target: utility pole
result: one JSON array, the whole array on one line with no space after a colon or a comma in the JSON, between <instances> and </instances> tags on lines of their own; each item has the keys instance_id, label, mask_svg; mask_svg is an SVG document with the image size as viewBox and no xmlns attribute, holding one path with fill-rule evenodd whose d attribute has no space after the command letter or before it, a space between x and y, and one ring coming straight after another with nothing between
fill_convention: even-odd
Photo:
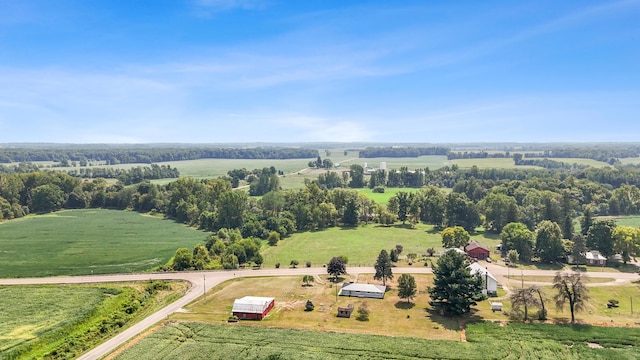
<instances>
[{"instance_id":1,"label":"utility pole","mask_svg":"<svg viewBox=\"0 0 640 360\"><path fill-rule=\"evenodd\" d=\"M206 299L206 276L207 275L203 274L203 295L205 301Z\"/></svg>"}]
</instances>

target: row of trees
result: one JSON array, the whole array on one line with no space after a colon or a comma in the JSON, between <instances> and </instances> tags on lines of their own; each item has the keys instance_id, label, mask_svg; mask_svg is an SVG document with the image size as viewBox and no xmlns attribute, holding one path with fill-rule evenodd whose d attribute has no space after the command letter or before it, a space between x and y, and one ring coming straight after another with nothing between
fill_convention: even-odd
<instances>
[{"instance_id":1,"label":"row of trees","mask_svg":"<svg viewBox=\"0 0 640 360\"><path fill-rule=\"evenodd\" d=\"M173 161L192 160L207 158L228 159L295 159L314 158L318 156L318 150L299 148L266 147L254 148L212 148L206 147L170 148L157 147L153 148L42 148L0 148L0 163L44 161L53 161L57 162L68 161L76 161L82 164L105 161L109 164L142 163L152 163Z\"/></svg>"},{"instance_id":2,"label":"row of trees","mask_svg":"<svg viewBox=\"0 0 640 360\"><path fill-rule=\"evenodd\" d=\"M511 251L511 257L525 263L530 262L534 256L542 261L551 262L563 259L568 255L572 256L576 264L586 264L585 253L589 250L597 250L603 255L608 257L615 254L621 254L625 264L632 257L640 256L640 228L616 225L612 219L591 219L588 212L581 218L582 232L574 235L570 238L565 237L560 226L556 223L546 220L540 223L533 232L523 223L514 222L505 226L500 235L503 245L502 252L506 255Z\"/></svg>"},{"instance_id":3,"label":"row of trees","mask_svg":"<svg viewBox=\"0 0 640 360\"><path fill-rule=\"evenodd\" d=\"M177 168L173 168L169 165L162 165L152 164L149 166L139 166L128 169L106 168L93 167L91 168L82 168L75 170L69 170L68 174L75 177L84 178L95 178L116 179L127 185L136 184L146 180L173 178L178 178L180 174Z\"/></svg>"}]
</instances>

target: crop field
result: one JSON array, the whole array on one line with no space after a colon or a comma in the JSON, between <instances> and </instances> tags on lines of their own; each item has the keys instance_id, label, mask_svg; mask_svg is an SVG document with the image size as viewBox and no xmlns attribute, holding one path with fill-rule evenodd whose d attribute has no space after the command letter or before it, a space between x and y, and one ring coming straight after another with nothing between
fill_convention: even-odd
<instances>
[{"instance_id":1,"label":"crop field","mask_svg":"<svg viewBox=\"0 0 640 360\"><path fill-rule=\"evenodd\" d=\"M404 192L413 193L418 191L420 189L412 188L385 188L385 193L375 193L372 189L366 188L362 189L358 189L358 193L359 192L365 195L372 200L379 204L387 204L389 200L399 192Z\"/></svg>"},{"instance_id":2,"label":"crop field","mask_svg":"<svg viewBox=\"0 0 640 360\"><path fill-rule=\"evenodd\" d=\"M142 215L136 212L96 209L90 210L69 210L43 215L32 216L0 223L0 277L31 277L135 272L144 271L165 263L174 255L177 248L182 246L191 248L198 243L205 243L206 233L176 223L171 220Z\"/></svg>"},{"instance_id":3,"label":"crop field","mask_svg":"<svg viewBox=\"0 0 640 360\"><path fill-rule=\"evenodd\" d=\"M344 255L349 258L349 266L372 266L382 248L388 251L398 243L404 247L402 255L413 253L421 255L426 253L426 249L432 247L438 251L442 249L442 241L439 232L435 231L432 225L417 224L413 229L408 225L397 224L389 227L385 227L378 224L360 225L356 228L335 227L319 231L296 233L280 241L277 246L267 248L263 253L265 266L272 266L278 262L284 265L289 264L291 260L297 260L302 264L311 261L314 266L327 263L333 256ZM497 237L479 233L471 238L492 249L500 242Z\"/></svg>"},{"instance_id":4,"label":"crop field","mask_svg":"<svg viewBox=\"0 0 640 360\"><path fill-rule=\"evenodd\" d=\"M54 285L8 286L0 287L0 296L2 300L2 311L0 311L0 359L27 359L42 358L59 359L74 358L79 354L135 321L139 320L171 302L187 290L187 284L180 282L161 282L165 288L161 290L148 292L147 287L149 283L117 283L97 285ZM124 309L130 309L128 313Z\"/></svg>"}]
</instances>

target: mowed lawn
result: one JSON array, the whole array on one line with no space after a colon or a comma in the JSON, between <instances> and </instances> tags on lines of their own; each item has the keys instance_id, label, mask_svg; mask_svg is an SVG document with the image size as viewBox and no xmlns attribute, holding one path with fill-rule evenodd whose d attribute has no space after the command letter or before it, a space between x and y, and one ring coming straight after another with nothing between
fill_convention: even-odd
<instances>
[{"instance_id":1,"label":"mowed lawn","mask_svg":"<svg viewBox=\"0 0 640 360\"><path fill-rule=\"evenodd\" d=\"M432 225L417 224L413 229L408 225L397 224L390 227L385 227L378 224L369 224L353 228L337 227L319 231L297 233L280 241L277 246L269 247L263 250L264 266L272 266L276 263L286 266L293 260L298 260L303 267L308 260L315 266L328 263L333 256L345 255L349 258L348 266L373 266L378 255L382 249L389 251L398 244L403 246L402 257L410 253L421 255L426 253L426 249L432 247L438 251L442 248L442 241L439 232L435 231ZM481 233L471 237L493 250L500 241L496 238L491 238ZM414 266L422 266L422 264L414 264ZM406 265L406 261L400 263Z\"/></svg>"},{"instance_id":2,"label":"mowed lawn","mask_svg":"<svg viewBox=\"0 0 640 360\"><path fill-rule=\"evenodd\" d=\"M136 272L144 271L165 263L174 255L177 248L182 247L192 248L196 244L206 242L206 233L185 226L166 219L142 215L135 212L98 209L88 210L68 210L45 215L32 216L0 223L0 277L39 277L46 276Z\"/></svg>"}]
</instances>

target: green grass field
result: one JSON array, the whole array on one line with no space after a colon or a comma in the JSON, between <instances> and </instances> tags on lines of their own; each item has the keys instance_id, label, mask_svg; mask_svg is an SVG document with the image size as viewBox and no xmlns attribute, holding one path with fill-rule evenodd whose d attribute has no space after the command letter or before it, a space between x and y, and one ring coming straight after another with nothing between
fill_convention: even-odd
<instances>
[{"instance_id":1,"label":"green grass field","mask_svg":"<svg viewBox=\"0 0 640 360\"><path fill-rule=\"evenodd\" d=\"M280 241L277 246L267 248L263 251L265 266L272 266L278 262L284 265L289 264L291 260L296 259L302 264L311 261L314 266L327 263L333 256L344 255L348 257L350 266L373 266L379 252L383 249L389 251L397 244L404 246L403 255L410 253L425 254L427 248L442 249L442 241L439 232L433 230L433 226L420 224L411 229L409 225L396 224L390 227L384 227L377 224L370 224L352 228L335 227L320 231L297 233ZM471 237L493 250L500 241L496 237L480 233Z\"/></svg>"},{"instance_id":2,"label":"green grass field","mask_svg":"<svg viewBox=\"0 0 640 360\"><path fill-rule=\"evenodd\" d=\"M640 227L640 216L619 216L615 217L602 217L606 219L611 219L615 220L616 224L622 226Z\"/></svg>"},{"instance_id":3,"label":"green grass field","mask_svg":"<svg viewBox=\"0 0 640 360\"><path fill-rule=\"evenodd\" d=\"M283 160L269 159L199 159L193 160L170 162L162 162L157 165L169 165L176 168L180 171L181 176L189 176L197 178L215 178L227 175L228 170L244 168L251 170L274 166L278 170L282 170L287 174L297 172L308 167L308 161L316 159L289 159Z\"/></svg>"},{"instance_id":4,"label":"green grass field","mask_svg":"<svg viewBox=\"0 0 640 360\"><path fill-rule=\"evenodd\" d=\"M387 204L389 200L399 192L403 192L412 193L416 192L420 189L414 188L385 188L385 193L375 193L372 189L366 188L362 188L357 191L364 194L369 198L379 204Z\"/></svg>"},{"instance_id":5,"label":"green grass field","mask_svg":"<svg viewBox=\"0 0 640 360\"><path fill-rule=\"evenodd\" d=\"M2 298L2 309L0 313L0 359L70 359L91 348L120 330L147 316L173 301L186 291L188 284L181 282L155 282L162 285L166 288L148 292L148 282L139 283L114 283L110 284L7 286L0 287L0 298Z\"/></svg>"},{"instance_id":6,"label":"green grass field","mask_svg":"<svg viewBox=\"0 0 640 360\"><path fill-rule=\"evenodd\" d=\"M514 324L502 327L497 324L489 323L469 324L467 331L468 342L423 339L407 337L389 337L383 336L269 328L235 325L215 325L199 323L169 323L115 357L119 360L172 359L200 359L213 358L236 359L433 359L554 359L637 359L640 329L614 328L603 328ZM603 349L589 349L588 342L599 341L608 346Z\"/></svg>"},{"instance_id":7,"label":"green grass field","mask_svg":"<svg viewBox=\"0 0 640 360\"><path fill-rule=\"evenodd\" d=\"M96 209L89 210L68 210L45 215L32 216L0 223L0 277L30 277L111 273L123 273L144 271L165 263L175 254L176 249L183 246L191 248L198 243L205 243L206 233L176 223L171 220L142 215L136 212Z\"/></svg>"}]
</instances>

